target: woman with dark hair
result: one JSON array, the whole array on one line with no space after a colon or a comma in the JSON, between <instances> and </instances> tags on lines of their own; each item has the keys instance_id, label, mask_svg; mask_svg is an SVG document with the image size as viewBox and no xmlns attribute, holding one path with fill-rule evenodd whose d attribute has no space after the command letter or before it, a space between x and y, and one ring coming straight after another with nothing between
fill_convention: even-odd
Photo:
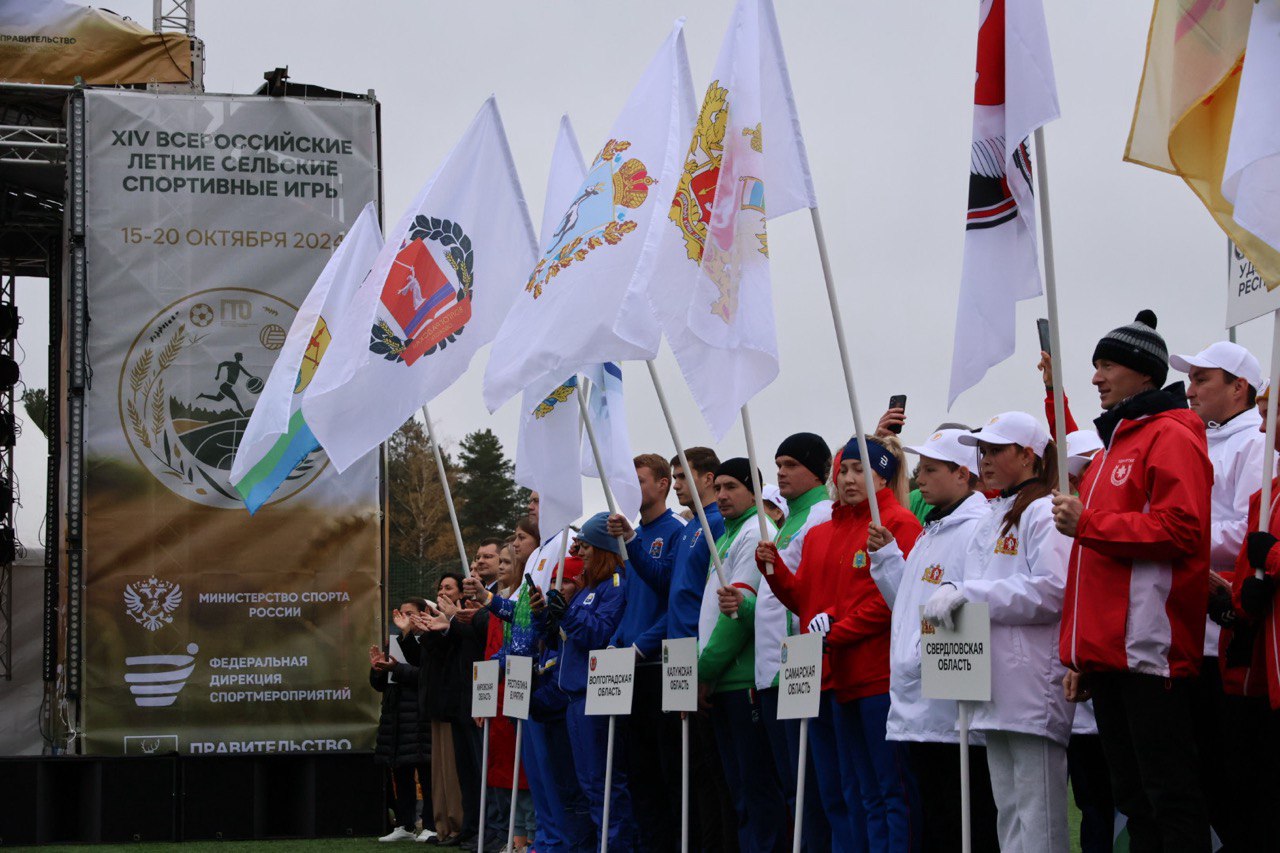
<instances>
[{"instance_id":1,"label":"woman with dark hair","mask_svg":"<svg viewBox=\"0 0 1280 853\"><path fill-rule=\"evenodd\" d=\"M602 826L608 724L606 716L585 716L586 691L590 651L605 647L621 621L625 604L621 575L624 560L618 551L617 538L607 534L608 513L597 513L584 524L579 535L579 556L583 563L579 588L570 600L554 589L545 594L545 608L540 607L543 596L534 595L534 606L545 613L547 632L554 636L558 629L562 644L559 660L560 686L569 698L566 719L574 766L580 786L587 799L597 834L594 847L600 848L599 837L607 832L609 850L624 853L635 849L636 835L627 783L626 760L620 739L615 745L611 792L609 827Z\"/></svg>"},{"instance_id":2,"label":"woman with dark hair","mask_svg":"<svg viewBox=\"0 0 1280 853\"><path fill-rule=\"evenodd\" d=\"M1052 493L1057 484L1056 450L1045 428L1028 413L1006 412L992 418L979 432L958 437L963 444L978 446L983 480L987 487L1001 490L975 528L958 580L944 582L925 605L925 618L950 629L957 609L967 601L987 603L991 621L992 699L975 707L971 728L984 733L1001 850L1042 850L1060 853L1067 851L1067 750L1074 710L1059 688L1067 671L1059 659L1058 640L1071 541L1053 526Z\"/></svg>"},{"instance_id":3,"label":"woman with dark hair","mask_svg":"<svg viewBox=\"0 0 1280 853\"><path fill-rule=\"evenodd\" d=\"M417 774L422 784L425 801L430 802L430 769L431 757L429 724L420 707L418 687L418 643L409 637L413 618L427 610L427 602L420 598L409 598L394 611L393 619L401 631L401 647L410 665L401 664L377 646L370 646L370 683L383 697L375 749L375 761L391 769L395 794L396 828L380 841L416 840ZM424 842L435 835L434 831L424 830Z\"/></svg>"}]
</instances>

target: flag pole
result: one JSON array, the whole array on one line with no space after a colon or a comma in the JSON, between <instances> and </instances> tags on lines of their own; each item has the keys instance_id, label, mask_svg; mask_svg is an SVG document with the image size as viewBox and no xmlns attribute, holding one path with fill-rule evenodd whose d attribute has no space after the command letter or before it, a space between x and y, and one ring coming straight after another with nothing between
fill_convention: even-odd
<instances>
[{"instance_id":1,"label":"flag pole","mask_svg":"<svg viewBox=\"0 0 1280 853\"><path fill-rule=\"evenodd\" d=\"M794 811L793 843L792 847L793 853L801 853L802 845L804 806L806 793L805 786L805 779L807 771L807 759L809 718L801 718L799 728L797 782Z\"/></svg>"},{"instance_id":2,"label":"flag pole","mask_svg":"<svg viewBox=\"0 0 1280 853\"><path fill-rule=\"evenodd\" d=\"M1045 289L1050 337L1050 352L1054 422L1054 434L1058 471L1058 490L1060 494L1070 495L1067 461L1065 403L1062 374L1060 331L1048 183L1047 159L1043 127L1037 127L1034 133L1037 158L1035 166L1045 273Z\"/></svg>"},{"instance_id":3,"label":"flag pole","mask_svg":"<svg viewBox=\"0 0 1280 853\"><path fill-rule=\"evenodd\" d=\"M724 572L723 562L715 545L716 538L711 529L702 504L701 498L696 489L696 476L686 457L685 448L680 438L653 360L647 360L646 363L662 410L665 418L683 470L693 492L692 497L696 516L708 545L711 558L720 586L728 586Z\"/></svg>"},{"instance_id":4,"label":"flag pole","mask_svg":"<svg viewBox=\"0 0 1280 853\"><path fill-rule=\"evenodd\" d=\"M1269 519L1272 496L1272 481L1275 474L1275 448L1277 408L1280 398L1275 388L1280 381L1280 309L1273 314L1273 328L1270 372L1267 393L1265 432L1265 446L1263 454L1263 474L1261 486L1258 531L1266 532ZM1255 569L1255 576L1261 579L1264 573L1259 569Z\"/></svg>"},{"instance_id":5,"label":"flag pole","mask_svg":"<svg viewBox=\"0 0 1280 853\"><path fill-rule=\"evenodd\" d=\"M479 830L477 834L476 853L483 853L483 846L486 833L485 815L486 809L487 767L489 752L489 733L490 721L487 717L483 719L482 730L482 758L480 780L479 817Z\"/></svg>"},{"instance_id":6,"label":"flag pole","mask_svg":"<svg viewBox=\"0 0 1280 853\"><path fill-rule=\"evenodd\" d=\"M562 588L562 585L565 561L567 557L567 553L569 533L570 527L566 526L563 531L561 541L557 566L555 570L554 589L559 592Z\"/></svg>"},{"instance_id":7,"label":"flag pole","mask_svg":"<svg viewBox=\"0 0 1280 853\"><path fill-rule=\"evenodd\" d=\"M579 377L577 397L583 425L585 429L593 456L597 472L603 489L610 514L618 514L618 509L607 476L594 427L591 421L585 396L587 392L588 385L584 378ZM627 553L625 540L620 535L617 539L620 558L625 561Z\"/></svg>"},{"instance_id":8,"label":"flag pole","mask_svg":"<svg viewBox=\"0 0 1280 853\"><path fill-rule=\"evenodd\" d=\"M449 484L441 450L434 433L434 429L427 405L423 404L422 410L429 441L431 445L444 495L449 517L453 530L461 564L462 573L465 577L471 570L451 491Z\"/></svg>"},{"instance_id":9,"label":"flag pole","mask_svg":"<svg viewBox=\"0 0 1280 853\"><path fill-rule=\"evenodd\" d=\"M831 266L819 211L816 205L810 209L832 318L857 441L861 458L866 461L869 455L865 435L857 402L851 364ZM872 522L880 527L881 519L872 472L869 464L862 464Z\"/></svg>"},{"instance_id":10,"label":"flag pole","mask_svg":"<svg viewBox=\"0 0 1280 853\"><path fill-rule=\"evenodd\" d=\"M519 790L519 780L521 757L523 719L517 717L514 748L515 754L514 759L513 778L511 792L511 804L509 814L508 837L507 845L505 849L511 851L516 849L514 842ZM483 825L483 815L480 821Z\"/></svg>"},{"instance_id":11,"label":"flag pole","mask_svg":"<svg viewBox=\"0 0 1280 853\"><path fill-rule=\"evenodd\" d=\"M753 433L747 403L741 407L741 417L748 454L751 481L757 513L761 542L771 541L768 528L768 520L765 510L762 492L762 486ZM772 563L765 563L766 573L772 575L773 569Z\"/></svg>"},{"instance_id":12,"label":"flag pole","mask_svg":"<svg viewBox=\"0 0 1280 853\"><path fill-rule=\"evenodd\" d=\"M614 760L615 722L617 717L611 714L608 719L605 775L602 810L600 853L607 853L609 840L611 796Z\"/></svg>"},{"instance_id":13,"label":"flag pole","mask_svg":"<svg viewBox=\"0 0 1280 853\"><path fill-rule=\"evenodd\" d=\"M689 794L690 780L689 776L690 760L690 722L687 713L681 711L681 764L682 768L681 783L681 853L689 853Z\"/></svg>"}]
</instances>

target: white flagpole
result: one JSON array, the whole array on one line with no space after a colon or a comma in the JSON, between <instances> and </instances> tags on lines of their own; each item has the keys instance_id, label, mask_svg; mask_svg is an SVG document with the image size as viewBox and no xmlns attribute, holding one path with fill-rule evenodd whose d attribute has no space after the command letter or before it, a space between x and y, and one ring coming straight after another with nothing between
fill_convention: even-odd
<instances>
[{"instance_id":1,"label":"white flagpole","mask_svg":"<svg viewBox=\"0 0 1280 853\"><path fill-rule=\"evenodd\" d=\"M555 570L554 589L558 591L562 590L562 584L565 560L567 556L567 552L569 533L570 528L567 525L563 530L556 569Z\"/></svg>"},{"instance_id":2,"label":"white flagpole","mask_svg":"<svg viewBox=\"0 0 1280 853\"><path fill-rule=\"evenodd\" d=\"M690 783L689 774L690 752L690 721L687 713L681 712L682 764L681 789L681 853L689 853L689 793Z\"/></svg>"},{"instance_id":3,"label":"white flagpole","mask_svg":"<svg viewBox=\"0 0 1280 853\"><path fill-rule=\"evenodd\" d=\"M422 411L427 431L429 441L431 445L437 468L457 546L463 575L470 575L470 566L451 491L448 481L443 459L439 444L435 437L434 430L428 407L424 404Z\"/></svg>"},{"instance_id":4,"label":"white flagpole","mask_svg":"<svg viewBox=\"0 0 1280 853\"><path fill-rule=\"evenodd\" d=\"M519 778L521 758L522 734L523 719L517 718L516 723L514 767L509 818L507 850L515 850L514 839L519 790Z\"/></svg>"},{"instance_id":5,"label":"white flagpole","mask_svg":"<svg viewBox=\"0 0 1280 853\"><path fill-rule=\"evenodd\" d=\"M612 780L614 757L615 715L609 715L608 722L606 761L603 798L601 832L601 853L607 853L610 824L610 811Z\"/></svg>"},{"instance_id":6,"label":"white flagpole","mask_svg":"<svg viewBox=\"0 0 1280 853\"><path fill-rule=\"evenodd\" d=\"M1280 380L1280 309L1274 315L1269 384L1267 394L1265 433L1265 446L1263 454L1263 473L1260 497L1258 530L1265 532L1268 527L1272 497L1272 481L1275 474L1275 457L1273 449L1275 445L1277 408L1280 397L1276 387ZM1264 573L1259 569L1255 569L1255 576L1261 579Z\"/></svg>"},{"instance_id":7,"label":"white flagpole","mask_svg":"<svg viewBox=\"0 0 1280 853\"><path fill-rule=\"evenodd\" d=\"M1061 360L1061 352L1055 267L1049 199L1046 149L1044 139L1043 126L1035 130L1037 192L1045 271L1045 289L1050 337L1050 351L1054 420L1054 433L1058 470L1058 492L1064 495L1070 495L1067 461L1065 406Z\"/></svg>"},{"instance_id":8,"label":"white flagpole","mask_svg":"<svg viewBox=\"0 0 1280 853\"><path fill-rule=\"evenodd\" d=\"M586 397L589 385L583 378L579 377L579 391L577 395L583 426L584 426L610 514L618 514L618 509L609 482L594 427L590 418ZM625 540L620 535L617 539L620 557L625 561L627 553Z\"/></svg>"},{"instance_id":9,"label":"white flagpole","mask_svg":"<svg viewBox=\"0 0 1280 853\"><path fill-rule=\"evenodd\" d=\"M754 495L761 542L771 541L768 528L768 520L765 510L762 492L762 485L752 429L747 404L741 406L741 417L748 454L750 473L750 478ZM766 574L773 574L773 568L771 563L766 563Z\"/></svg>"},{"instance_id":10,"label":"white flagpole","mask_svg":"<svg viewBox=\"0 0 1280 853\"><path fill-rule=\"evenodd\" d=\"M800 722L799 735L799 750L797 774L797 785L794 812L793 847L793 853L801 853L805 790L805 780L807 769L807 747L809 723L809 718L802 718Z\"/></svg>"},{"instance_id":11,"label":"white flagpole","mask_svg":"<svg viewBox=\"0 0 1280 853\"><path fill-rule=\"evenodd\" d=\"M662 410L665 418L683 470L692 490L692 496L695 513L707 542L712 562L721 587L728 586L723 567L723 563L715 544L716 540L708 521L699 495L696 488L696 474L690 465L686 456L685 448L680 438L660 380L653 361L649 359L646 363Z\"/></svg>"},{"instance_id":12,"label":"white flagpole","mask_svg":"<svg viewBox=\"0 0 1280 853\"><path fill-rule=\"evenodd\" d=\"M969 709L966 702L958 701L958 724L960 739L961 807L962 853L971 853L972 846L971 837L971 819L970 804L971 800L969 738Z\"/></svg>"},{"instance_id":13,"label":"white flagpole","mask_svg":"<svg viewBox=\"0 0 1280 853\"><path fill-rule=\"evenodd\" d=\"M831 313L856 436L861 457L864 461L863 468L869 505L873 523L880 527L881 520L873 477L868 458L868 450L856 397L854 382L844 329L819 211L816 205L810 210Z\"/></svg>"},{"instance_id":14,"label":"white flagpole","mask_svg":"<svg viewBox=\"0 0 1280 853\"><path fill-rule=\"evenodd\" d=\"M483 853L483 845L486 834L486 822L485 817L487 782L487 764L489 752L489 733L490 719L486 717L483 721L482 742L482 759L480 783L479 816L479 825L477 834L476 853Z\"/></svg>"}]
</instances>

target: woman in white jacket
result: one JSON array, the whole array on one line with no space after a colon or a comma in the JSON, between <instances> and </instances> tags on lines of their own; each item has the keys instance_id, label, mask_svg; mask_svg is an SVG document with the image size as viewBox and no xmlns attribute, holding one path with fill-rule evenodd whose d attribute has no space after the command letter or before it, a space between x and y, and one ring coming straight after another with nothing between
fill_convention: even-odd
<instances>
[{"instance_id":1,"label":"woman in white jacket","mask_svg":"<svg viewBox=\"0 0 1280 853\"><path fill-rule=\"evenodd\" d=\"M1055 450L1047 432L1030 414L1010 411L993 417L982 430L959 440L979 447L983 480L988 487L1001 489L973 534L959 580L942 584L926 604L925 618L951 628L955 611L966 601L983 602L989 606L991 622L992 698L976 707L971 728L985 733L988 763L998 814L997 823L1002 853L1067 852L1067 751L1074 709L1058 688L1066 672L1059 659L1058 637L1071 541L1055 529L1050 496L1057 479Z\"/></svg>"},{"instance_id":2,"label":"woman in white jacket","mask_svg":"<svg viewBox=\"0 0 1280 853\"><path fill-rule=\"evenodd\" d=\"M914 476L923 500L933 508L925 518L923 531L907 557L886 527L872 525L868 538L871 576L892 611L890 650L890 707L887 724L887 739L909 742L911 762L918 783L924 819L922 849L942 853L961 850L961 808L954 789L960 766L956 701L925 699L921 692L920 608L943 583L958 579L976 526L988 514L986 497L976 492L978 461L976 449L960 443L959 437L970 433L964 429L938 429L924 444L903 449L921 457ZM997 851L996 815L983 746L972 746L971 781L972 846L975 851Z\"/></svg>"}]
</instances>

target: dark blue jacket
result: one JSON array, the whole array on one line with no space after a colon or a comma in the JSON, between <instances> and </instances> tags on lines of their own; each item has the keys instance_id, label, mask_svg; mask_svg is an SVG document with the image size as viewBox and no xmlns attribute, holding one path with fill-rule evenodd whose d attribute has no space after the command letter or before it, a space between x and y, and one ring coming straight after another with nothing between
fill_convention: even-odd
<instances>
[{"instance_id":1,"label":"dark blue jacket","mask_svg":"<svg viewBox=\"0 0 1280 853\"><path fill-rule=\"evenodd\" d=\"M620 626L610 644L620 648L634 645L646 661L656 662L665 634L669 587L669 582L658 586L652 585L632 570L624 574L623 587L626 598L626 605ZM642 524L637 528L635 537L628 546L628 551L633 544L655 560L659 560L674 548L684 525L683 520L669 509L648 524Z\"/></svg>"},{"instance_id":2,"label":"dark blue jacket","mask_svg":"<svg viewBox=\"0 0 1280 853\"><path fill-rule=\"evenodd\" d=\"M605 648L619 625L625 605L625 596L620 575L616 573L595 586L580 590L569 605L561 622L562 646L558 664L560 688L572 696L582 696L586 690L589 657L592 650Z\"/></svg>"},{"instance_id":3,"label":"dark blue jacket","mask_svg":"<svg viewBox=\"0 0 1280 853\"><path fill-rule=\"evenodd\" d=\"M701 527L696 518L684 526L673 548L668 548L661 558L656 559L650 556L640 544L640 536L635 537L627 544L630 569L654 588L668 587L668 605L665 617L652 627L660 638L675 639L697 636L700 607L710 564L710 552L702 534ZM703 507L714 536L718 538L724 533L724 522L717 505L713 502Z\"/></svg>"}]
</instances>

